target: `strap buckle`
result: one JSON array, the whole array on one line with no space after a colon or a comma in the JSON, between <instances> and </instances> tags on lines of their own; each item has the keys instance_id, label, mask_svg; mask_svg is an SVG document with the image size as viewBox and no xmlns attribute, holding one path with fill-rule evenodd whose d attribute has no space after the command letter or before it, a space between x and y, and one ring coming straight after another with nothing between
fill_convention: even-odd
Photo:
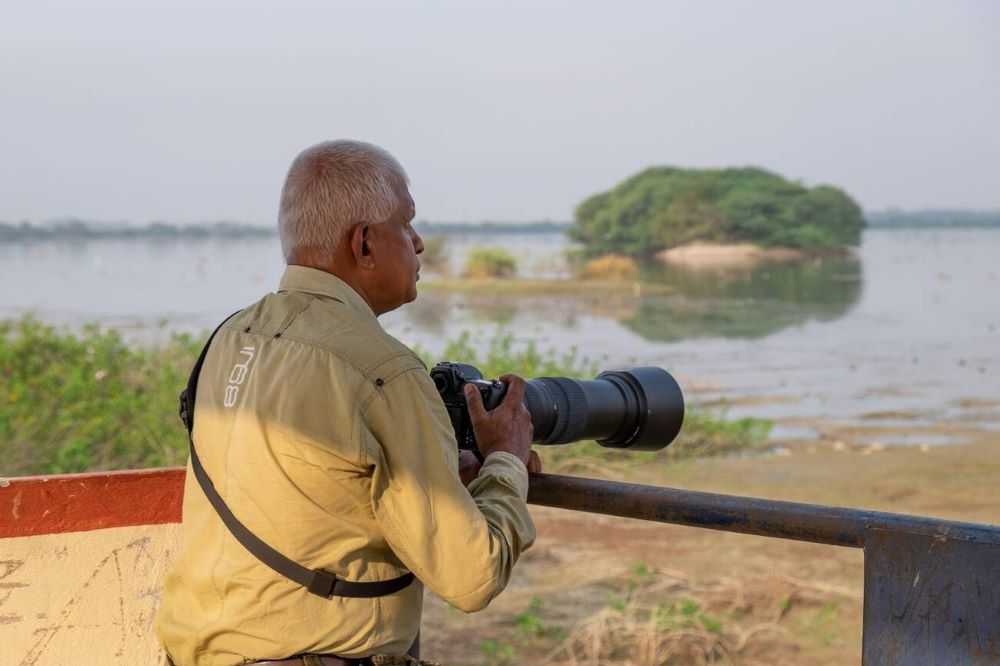
<instances>
[{"instance_id":1,"label":"strap buckle","mask_svg":"<svg viewBox=\"0 0 1000 666\"><path fill-rule=\"evenodd\" d=\"M191 429L189 420L188 397L188 390L186 389L179 394L179 407L178 414L185 427L190 431Z\"/></svg>"},{"instance_id":2,"label":"strap buckle","mask_svg":"<svg viewBox=\"0 0 1000 666\"><path fill-rule=\"evenodd\" d=\"M333 591L338 581L337 577L332 573L320 569L312 570L312 576L307 587L309 592L318 596L326 598L333 596Z\"/></svg>"}]
</instances>

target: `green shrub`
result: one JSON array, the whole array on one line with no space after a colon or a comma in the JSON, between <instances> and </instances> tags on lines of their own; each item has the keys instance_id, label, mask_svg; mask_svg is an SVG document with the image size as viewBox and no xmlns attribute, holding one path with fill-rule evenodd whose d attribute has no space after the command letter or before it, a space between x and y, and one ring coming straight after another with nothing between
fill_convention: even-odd
<instances>
[{"instance_id":1,"label":"green shrub","mask_svg":"<svg viewBox=\"0 0 1000 666\"><path fill-rule=\"evenodd\" d=\"M517 262L514 256L505 249L497 247L478 247L471 249L466 259L465 276L479 279L488 278L505 278L514 276L517 271Z\"/></svg>"},{"instance_id":2,"label":"green shrub","mask_svg":"<svg viewBox=\"0 0 1000 666\"><path fill-rule=\"evenodd\" d=\"M428 367L432 367L438 360L444 360L472 364L481 370L485 377L495 378L505 374L515 374L525 378L544 376L564 376L578 378L593 378L598 372L597 364L580 358L574 346L562 352L551 349L543 354L531 340L517 347L513 334L499 327L485 343L479 343L469 331L464 331L454 340L448 342L441 359L432 359L426 352L420 351Z\"/></svg>"},{"instance_id":3,"label":"green shrub","mask_svg":"<svg viewBox=\"0 0 1000 666\"><path fill-rule=\"evenodd\" d=\"M0 468L5 474L54 473L182 464L186 456L186 439L176 415L177 397L201 344L187 335L174 336L168 345L154 349L129 348L116 331L103 331L94 324L85 326L79 334L60 332L29 317L18 320L0 322L0 442Z\"/></svg>"}]
</instances>

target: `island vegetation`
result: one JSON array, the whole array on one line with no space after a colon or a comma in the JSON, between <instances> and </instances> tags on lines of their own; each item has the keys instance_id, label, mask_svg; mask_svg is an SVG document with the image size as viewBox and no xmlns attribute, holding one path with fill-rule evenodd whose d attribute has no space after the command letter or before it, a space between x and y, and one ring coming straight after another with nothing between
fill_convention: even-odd
<instances>
[{"instance_id":1,"label":"island vegetation","mask_svg":"<svg viewBox=\"0 0 1000 666\"><path fill-rule=\"evenodd\" d=\"M594 256L610 253L632 256L649 256L665 250L696 242L723 243L750 243L766 247L789 247L809 250L858 245L865 221L860 207L850 196L835 187L823 185L810 188L759 168L691 169L663 166L649 168L632 176L608 191L587 198L576 208L574 225L569 230L570 237L583 244L588 254Z\"/></svg>"}]
</instances>

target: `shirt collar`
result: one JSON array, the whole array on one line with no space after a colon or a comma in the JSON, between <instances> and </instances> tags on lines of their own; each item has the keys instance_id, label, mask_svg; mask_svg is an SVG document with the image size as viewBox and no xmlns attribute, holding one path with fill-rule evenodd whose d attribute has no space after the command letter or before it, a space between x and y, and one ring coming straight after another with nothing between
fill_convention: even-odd
<instances>
[{"instance_id":1,"label":"shirt collar","mask_svg":"<svg viewBox=\"0 0 1000 666\"><path fill-rule=\"evenodd\" d=\"M287 265L279 285L278 292L295 291L331 297L347 305L352 309L376 322L377 318L367 302L349 285L338 277L324 271L308 267L296 265Z\"/></svg>"}]
</instances>

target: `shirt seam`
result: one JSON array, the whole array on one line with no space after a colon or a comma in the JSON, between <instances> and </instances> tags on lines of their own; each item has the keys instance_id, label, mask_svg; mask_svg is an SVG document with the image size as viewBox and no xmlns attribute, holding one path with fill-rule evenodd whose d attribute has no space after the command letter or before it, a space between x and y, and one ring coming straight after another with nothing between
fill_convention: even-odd
<instances>
[{"instance_id":1,"label":"shirt seam","mask_svg":"<svg viewBox=\"0 0 1000 666\"><path fill-rule=\"evenodd\" d=\"M414 355L412 351L406 350L393 352L374 363L368 372L374 375L376 370L390 361L402 357L409 357L416 361L420 362L423 369L426 369L421 360ZM399 375L403 371L410 369L419 369L414 367L407 367L394 373L389 377L382 377L383 381L389 381L389 379Z\"/></svg>"},{"instance_id":2,"label":"shirt seam","mask_svg":"<svg viewBox=\"0 0 1000 666\"><path fill-rule=\"evenodd\" d=\"M323 351L343 361L349 365L366 379L371 380L373 371L388 361L401 356L413 356L412 352L404 351L394 351L381 358L368 368L363 367L340 350L326 344L295 335L284 334L280 338L281 341L289 341L298 343L302 345ZM260 336L265 334L256 333ZM415 356L413 360L418 360Z\"/></svg>"},{"instance_id":3,"label":"shirt seam","mask_svg":"<svg viewBox=\"0 0 1000 666\"><path fill-rule=\"evenodd\" d=\"M420 372L424 369L422 367L408 366L404 366L381 378L383 382L383 386L391 381L404 374L411 372ZM366 416L369 408L376 398L381 396L381 392L375 391L361 404L361 410L362 416Z\"/></svg>"}]
</instances>

